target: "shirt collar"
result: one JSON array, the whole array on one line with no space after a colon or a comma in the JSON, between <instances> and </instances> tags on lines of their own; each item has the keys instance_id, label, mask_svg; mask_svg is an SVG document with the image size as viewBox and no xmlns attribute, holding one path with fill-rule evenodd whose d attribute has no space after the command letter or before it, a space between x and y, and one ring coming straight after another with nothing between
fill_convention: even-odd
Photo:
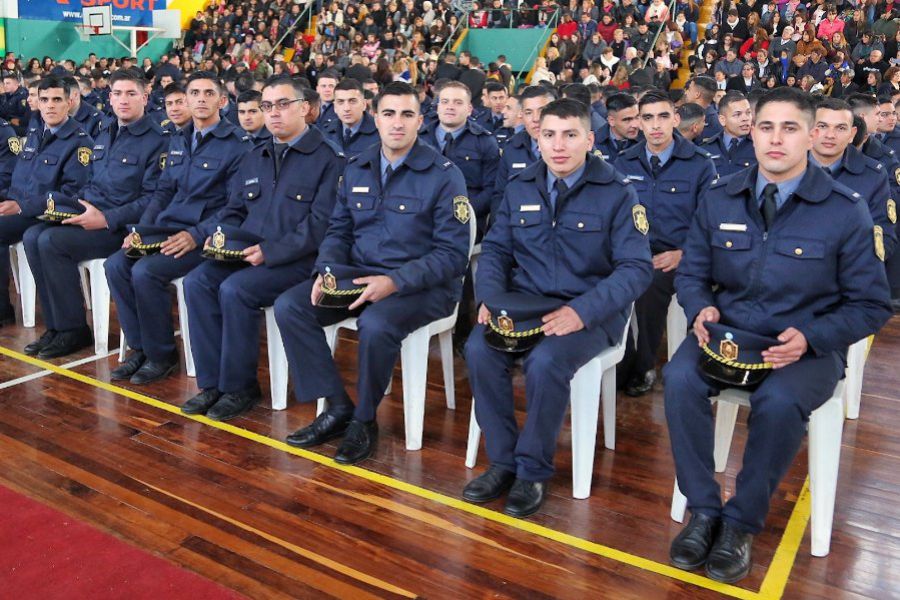
<instances>
[{"instance_id":1,"label":"shirt collar","mask_svg":"<svg viewBox=\"0 0 900 600\"><path fill-rule=\"evenodd\" d=\"M409 152L393 162L390 162L384 154L382 150L380 153L380 159L381 166L380 170L382 177L383 177L388 166L390 166L395 173L401 165L405 162L409 155Z\"/></svg>"},{"instance_id":2,"label":"shirt collar","mask_svg":"<svg viewBox=\"0 0 900 600\"><path fill-rule=\"evenodd\" d=\"M287 142L287 145L291 147L295 147L300 140L306 135L310 129L310 126L307 126L303 131L303 132L298 135ZM273 143L281 143L276 140L273 135Z\"/></svg>"},{"instance_id":3,"label":"shirt collar","mask_svg":"<svg viewBox=\"0 0 900 600\"><path fill-rule=\"evenodd\" d=\"M440 124L439 123L437 127L438 137L442 144L448 132L449 131ZM456 130L457 131L450 132L454 140L458 139L458 138L465 129L465 123L464 125Z\"/></svg>"},{"instance_id":4,"label":"shirt collar","mask_svg":"<svg viewBox=\"0 0 900 600\"><path fill-rule=\"evenodd\" d=\"M578 182L584 173L587 162L581 166L581 167L571 174L563 178L563 180L569 190ZM547 168L547 188L548 192L552 192L554 185L558 178Z\"/></svg>"},{"instance_id":5,"label":"shirt collar","mask_svg":"<svg viewBox=\"0 0 900 600\"><path fill-rule=\"evenodd\" d=\"M841 169L844 158L843 156L829 166L826 166L820 163L810 151L809 156L809 161L814 164L826 170L832 175L836 175Z\"/></svg>"},{"instance_id":6,"label":"shirt collar","mask_svg":"<svg viewBox=\"0 0 900 600\"><path fill-rule=\"evenodd\" d=\"M798 176L776 184L778 189L776 200L779 209L797 189L805 174L805 171ZM755 188L755 196L758 200L761 198L764 187L770 182L760 173L757 173Z\"/></svg>"},{"instance_id":7,"label":"shirt collar","mask_svg":"<svg viewBox=\"0 0 900 600\"><path fill-rule=\"evenodd\" d=\"M671 158L675 148L675 141L674 138L671 144L666 148L662 151L655 155L659 158L661 166L666 164ZM654 153L650 151L649 146L645 146L646 157L649 162Z\"/></svg>"},{"instance_id":8,"label":"shirt collar","mask_svg":"<svg viewBox=\"0 0 900 600\"><path fill-rule=\"evenodd\" d=\"M348 128L347 126L342 123L342 133L346 132L349 129L351 136L355 136L360 129L364 121L364 118L362 118L353 126Z\"/></svg>"},{"instance_id":9,"label":"shirt collar","mask_svg":"<svg viewBox=\"0 0 900 600\"><path fill-rule=\"evenodd\" d=\"M54 127L50 127L45 125L45 131L49 130L51 134L56 135L66 124L69 120L68 116L63 122L58 125Z\"/></svg>"},{"instance_id":10,"label":"shirt collar","mask_svg":"<svg viewBox=\"0 0 900 600\"><path fill-rule=\"evenodd\" d=\"M541 155L540 152L539 145L537 141L537 140L532 139L529 137L531 144L531 151L533 155L537 157Z\"/></svg>"},{"instance_id":11,"label":"shirt collar","mask_svg":"<svg viewBox=\"0 0 900 600\"><path fill-rule=\"evenodd\" d=\"M729 148L732 139L737 139L739 144L744 138L744 136L733 136L724 131L723 132L723 142L726 148Z\"/></svg>"}]
</instances>

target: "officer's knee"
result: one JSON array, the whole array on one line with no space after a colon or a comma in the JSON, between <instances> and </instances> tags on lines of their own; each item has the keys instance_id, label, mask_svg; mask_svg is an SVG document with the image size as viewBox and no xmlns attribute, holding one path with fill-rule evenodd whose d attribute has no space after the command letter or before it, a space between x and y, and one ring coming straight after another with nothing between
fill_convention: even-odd
<instances>
[{"instance_id":1,"label":"officer's knee","mask_svg":"<svg viewBox=\"0 0 900 600\"><path fill-rule=\"evenodd\" d=\"M133 267L131 271L131 276L134 286L138 288L149 285L154 285L159 279L153 271L151 261L145 260L138 260Z\"/></svg>"},{"instance_id":2,"label":"officer's knee","mask_svg":"<svg viewBox=\"0 0 900 600\"><path fill-rule=\"evenodd\" d=\"M764 428L770 425L776 428L792 423L805 422L809 417L803 407L803 403L796 394L787 389L768 389L764 391L760 390L752 397L752 406L750 418L753 424L762 424Z\"/></svg>"},{"instance_id":3,"label":"officer's knee","mask_svg":"<svg viewBox=\"0 0 900 600\"><path fill-rule=\"evenodd\" d=\"M482 327L476 326L470 334L466 342L464 350L467 363L473 365L478 365L487 359L494 350L489 347L485 342Z\"/></svg>"},{"instance_id":4,"label":"officer's knee","mask_svg":"<svg viewBox=\"0 0 900 600\"><path fill-rule=\"evenodd\" d=\"M244 287L233 277L229 277L222 282L219 287L218 297L222 306L226 306L240 304L247 306L254 304L249 297L248 290Z\"/></svg>"},{"instance_id":5,"label":"officer's knee","mask_svg":"<svg viewBox=\"0 0 900 600\"><path fill-rule=\"evenodd\" d=\"M561 353L555 352L547 344L539 344L526 358L524 362L524 369L526 376L526 381L540 381L550 379L567 381L571 380L576 370L574 366L563 359Z\"/></svg>"},{"instance_id":6,"label":"officer's knee","mask_svg":"<svg viewBox=\"0 0 900 600\"><path fill-rule=\"evenodd\" d=\"M359 342L361 346L378 346L385 343L397 342L402 340L396 340L400 336L398 330L397 324L389 322L385 317L367 311L358 317L357 324L359 335Z\"/></svg>"},{"instance_id":7,"label":"officer's knee","mask_svg":"<svg viewBox=\"0 0 900 600\"><path fill-rule=\"evenodd\" d=\"M108 258L104 264L104 268L108 281L120 281L129 279L130 265L122 252L117 252Z\"/></svg>"},{"instance_id":8,"label":"officer's knee","mask_svg":"<svg viewBox=\"0 0 900 600\"><path fill-rule=\"evenodd\" d=\"M281 329L285 332L285 326L299 311L299 305L296 300L297 296L297 288L295 287L281 294L274 302L274 310L276 321Z\"/></svg>"}]
</instances>

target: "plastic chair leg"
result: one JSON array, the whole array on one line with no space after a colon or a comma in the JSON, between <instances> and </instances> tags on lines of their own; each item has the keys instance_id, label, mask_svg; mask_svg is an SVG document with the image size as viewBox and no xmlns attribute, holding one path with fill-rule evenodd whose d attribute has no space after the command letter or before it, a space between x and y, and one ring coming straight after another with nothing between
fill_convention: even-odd
<instances>
[{"instance_id":1,"label":"plastic chair leg","mask_svg":"<svg viewBox=\"0 0 900 600\"><path fill-rule=\"evenodd\" d=\"M477 461L477 457L480 443L481 430L476 418L475 411L475 400L473 396L470 415L469 431L466 454L466 460L465 464L469 469L474 468Z\"/></svg>"},{"instance_id":2,"label":"plastic chair leg","mask_svg":"<svg viewBox=\"0 0 900 600\"><path fill-rule=\"evenodd\" d=\"M835 396L811 414L809 428L809 462L811 505L811 552L813 556L823 557L829 554L833 521L840 456L843 421L843 409L840 396Z\"/></svg>"},{"instance_id":3,"label":"plastic chair leg","mask_svg":"<svg viewBox=\"0 0 900 600\"><path fill-rule=\"evenodd\" d=\"M176 293L180 325L185 357L185 368L186 374L190 377L196 377L196 373L191 349L188 314L184 295L183 284L183 278L178 278L172 282L176 288Z\"/></svg>"},{"instance_id":4,"label":"plastic chair leg","mask_svg":"<svg viewBox=\"0 0 900 600\"><path fill-rule=\"evenodd\" d=\"M717 403L715 431L715 443L714 450L715 472L724 472L726 467L734 430L739 408L738 404L731 402L724 401Z\"/></svg>"},{"instance_id":5,"label":"plastic chair leg","mask_svg":"<svg viewBox=\"0 0 900 600\"><path fill-rule=\"evenodd\" d=\"M571 383L571 414L572 448L573 498L584 499L589 497L592 478L596 443L597 421L599 416L602 373L600 361L595 359L584 366L576 373Z\"/></svg>"},{"instance_id":6,"label":"plastic chair leg","mask_svg":"<svg viewBox=\"0 0 900 600\"><path fill-rule=\"evenodd\" d=\"M269 307L264 310L266 327L268 356L269 362L270 386L271 401L273 410L283 410L287 408L288 363L279 328L276 321L273 308Z\"/></svg>"},{"instance_id":7,"label":"plastic chair leg","mask_svg":"<svg viewBox=\"0 0 900 600\"><path fill-rule=\"evenodd\" d=\"M427 328L422 328L408 335L401 345L401 359L403 390L403 400L407 450L420 450L422 446L422 441L424 422L424 413L428 360L428 352L429 338Z\"/></svg>"},{"instance_id":8,"label":"plastic chair leg","mask_svg":"<svg viewBox=\"0 0 900 600\"><path fill-rule=\"evenodd\" d=\"M447 408L453 410L456 408L455 399L455 389L454 366L453 362L454 358L452 339L452 330L447 330L438 335L443 373L445 392Z\"/></svg>"}]
</instances>

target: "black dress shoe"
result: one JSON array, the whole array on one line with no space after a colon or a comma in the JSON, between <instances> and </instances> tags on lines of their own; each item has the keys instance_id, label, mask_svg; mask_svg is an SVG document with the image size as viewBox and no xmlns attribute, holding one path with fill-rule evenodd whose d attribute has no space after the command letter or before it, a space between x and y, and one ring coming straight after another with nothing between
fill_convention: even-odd
<instances>
[{"instance_id":1,"label":"black dress shoe","mask_svg":"<svg viewBox=\"0 0 900 600\"><path fill-rule=\"evenodd\" d=\"M302 448L314 447L336 438L344 435L352 418L352 412L334 414L329 409L318 415L311 424L298 430L287 437L286 441L289 445Z\"/></svg>"},{"instance_id":2,"label":"black dress shoe","mask_svg":"<svg viewBox=\"0 0 900 600\"><path fill-rule=\"evenodd\" d=\"M55 330L46 330L38 339L30 343L24 347L24 354L31 356L35 356L46 346L50 343L57 333Z\"/></svg>"},{"instance_id":3,"label":"black dress shoe","mask_svg":"<svg viewBox=\"0 0 900 600\"><path fill-rule=\"evenodd\" d=\"M349 424L344 437L333 459L340 464L349 465L355 464L371 456L377 444L378 434L377 421L363 422L352 418Z\"/></svg>"},{"instance_id":4,"label":"black dress shoe","mask_svg":"<svg viewBox=\"0 0 900 600\"><path fill-rule=\"evenodd\" d=\"M650 391L656 381L656 375L655 370L651 369L642 375L633 378L627 383L624 391L627 396L634 397L639 397L644 395Z\"/></svg>"},{"instance_id":5,"label":"black dress shoe","mask_svg":"<svg viewBox=\"0 0 900 600\"><path fill-rule=\"evenodd\" d=\"M529 481L517 478L512 485L507 500L504 511L508 515L519 518L524 518L534 514L540 509L546 498L548 493L548 481L539 482Z\"/></svg>"},{"instance_id":6,"label":"black dress shoe","mask_svg":"<svg viewBox=\"0 0 900 600\"><path fill-rule=\"evenodd\" d=\"M497 466L491 466L488 470L468 483L463 490L463 498L469 502L480 503L488 502L497 498L511 487L515 479L515 473Z\"/></svg>"},{"instance_id":7,"label":"black dress shoe","mask_svg":"<svg viewBox=\"0 0 900 600\"><path fill-rule=\"evenodd\" d=\"M110 379L114 381L125 380L129 380L140 368L146 360L146 357L142 351L134 351L127 357L125 361L110 373Z\"/></svg>"},{"instance_id":8,"label":"black dress shoe","mask_svg":"<svg viewBox=\"0 0 900 600\"><path fill-rule=\"evenodd\" d=\"M130 379L130 383L137 385L143 385L163 379L173 373L178 367L178 358L174 355L166 360L157 362L147 359L139 369L134 374Z\"/></svg>"},{"instance_id":9,"label":"black dress shoe","mask_svg":"<svg viewBox=\"0 0 900 600\"><path fill-rule=\"evenodd\" d=\"M720 518L698 513L692 513L690 521L674 539L670 548L670 560L673 565L684 570L694 570L704 565L719 528L721 522Z\"/></svg>"},{"instance_id":10,"label":"black dress shoe","mask_svg":"<svg viewBox=\"0 0 900 600\"><path fill-rule=\"evenodd\" d=\"M219 399L206 413L207 418L216 421L225 421L233 419L243 414L253 408L261 400L261 392L258 385L252 388L238 392L232 393L224 393Z\"/></svg>"},{"instance_id":11,"label":"black dress shoe","mask_svg":"<svg viewBox=\"0 0 900 600\"><path fill-rule=\"evenodd\" d=\"M37 355L39 359L49 359L67 356L93 345L93 336L89 327L86 326L76 329L64 331L58 331L51 341L40 350Z\"/></svg>"},{"instance_id":12,"label":"black dress shoe","mask_svg":"<svg viewBox=\"0 0 900 600\"><path fill-rule=\"evenodd\" d=\"M753 535L742 530L724 521L706 562L706 574L712 579L724 583L735 583L748 575L751 568L751 554Z\"/></svg>"},{"instance_id":13,"label":"black dress shoe","mask_svg":"<svg viewBox=\"0 0 900 600\"><path fill-rule=\"evenodd\" d=\"M217 389L213 388L205 389L187 401L181 408L181 413L190 415L205 414L211 407L216 404L222 395Z\"/></svg>"}]
</instances>

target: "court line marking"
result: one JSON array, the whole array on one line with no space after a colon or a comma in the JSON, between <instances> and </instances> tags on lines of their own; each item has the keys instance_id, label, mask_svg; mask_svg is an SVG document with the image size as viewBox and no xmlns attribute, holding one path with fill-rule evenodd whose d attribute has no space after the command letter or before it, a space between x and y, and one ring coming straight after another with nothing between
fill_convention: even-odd
<instances>
[{"instance_id":1,"label":"court line marking","mask_svg":"<svg viewBox=\"0 0 900 600\"><path fill-rule=\"evenodd\" d=\"M44 369L38 372L20 377L6 382L0 383L0 389L5 389L44 377L53 373L53 371ZM107 358L115 354L119 353L119 349L115 349L105 354L95 354L85 358L61 365L61 368L68 369L98 360Z\"/></svg>"},{"instance_id":2,"label":"court line marking","mask_svg":"<svg viewBox=\"0 0 900 600\"><path fill-rule=\"evenodd\" d=\"M328 457L306 450L290 446L285 443L227 423L213 421L203 416L184 415L177 406L162 401L20 353L0 345L0 355L33 365L102 390L132 399L189 420L193 420L263 445L289 453L330 468L455 509L615 561L624 564L735 598L751 600L767 600L781 597L777 590L784 590L791 571L788 567L771 570L775 564L774 556L759 592L717 582L705 577L556 530L531 522L511 517L503 513L476 505L359 467L340 465ZM785 537L791 531L793 536L786 545L783 537L777 551L782 549L780 560L786 560L792 568L808 519L808 498L806 511L795 506L785 531Z\"/></svg>"}]
</instances>

